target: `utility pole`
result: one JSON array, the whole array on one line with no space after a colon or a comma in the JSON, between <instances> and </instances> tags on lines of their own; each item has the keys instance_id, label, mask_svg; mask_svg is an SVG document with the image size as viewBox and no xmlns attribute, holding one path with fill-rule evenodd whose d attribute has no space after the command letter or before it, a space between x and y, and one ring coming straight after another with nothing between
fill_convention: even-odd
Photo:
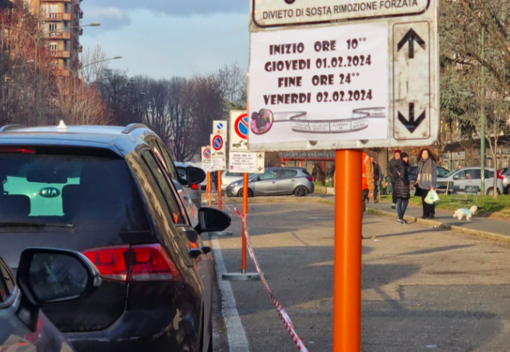
<instances>
[{"instance_id":1,"label":"utility pole","mask_svg":"<svg viewBox=\"0 0 510 352\"><path fill-rule=\"evenodd\" d=\"M484 77L485 69L483 62L485 58L485 29L482 25L481 34L481 58L482 62L481 69L481 133L480 131L481 139L481 188L480 190L481 194L485 194L485 132L485 91L484 87L485 81Z\"/></svg>"}]
</instances>

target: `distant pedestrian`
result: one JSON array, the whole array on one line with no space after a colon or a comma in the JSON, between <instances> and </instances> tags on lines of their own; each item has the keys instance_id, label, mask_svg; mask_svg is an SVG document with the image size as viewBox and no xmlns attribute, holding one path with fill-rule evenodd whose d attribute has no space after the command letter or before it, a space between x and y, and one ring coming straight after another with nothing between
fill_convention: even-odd
<instances>
[{"instance_id":1,"label":"distant pedestrian","mask_svg":"<svg viewBox=\"0 0 510 352\"><path fill-rule=\"evenodd\" d=\"M378 203L379 201L378 195L380 182L381 182L383 177L381 168L377 161L372 157L371 159L373 164L374 176L374 203Z\"/></svg>"},{"instance_id":2,"label":"distant pedestrian","mask_svg":"<svg viewBox=\"0 0 510 352\"><path fill-rule=\"evenodd\" d=\"M390 176L391 180L392 188L392 208L395 209L397 200L395 194L395 166L398 164L401 157L401 150L395 150L394 153L394 157L388 162L387 171L387 175Z\"/></svg>"},{"instance_id":3,"label":"distant pedestrian","mask_svg":"<svg viewBox=\"0 0 510 352\"><path fill-rule=\"evenodd\" d=\"M398 163L395 167L396 175L394 187L395 195L397 199L397 203L396 205L398 216L398 224L406 224L407 222L404 218L408 206L410 195L410 189L409 174L410 170L408 153L401 153L401 158Z\"/></svg>"},{"instance_id":4,"label":"distant pedestrian","mask_svg":"<svg viewBox=\"0 0 510 352\"><path fill-rule=\"evenodd\" d=\"M286 165L283 161L280 165L280 167L284 168L285 166L286 168Z\"/></svg>"},{"instance_id":5,"label":"distant pedestrian","mask_svg":"<svg viewBox=\"0 0 510 352\"><path fill-rule=\"evenodd\" d=\"M373 197L374 193L374 176L373 165L370 158L366 153L362 153L362 212L364 213L366 210L366 203Z\"/></svg>"},{"instance_id":6,"label":"distant pedestrian","mask_svg":"<svg viewBox=\"0 0 510 352\"><path fill-rule=\"evenodd\" d=\"M418 171L416 183L418 187L417 191L421 194L423 206L423 214L422 218L435 219L435 204L426 204L425 200L430 190L435 190L436 186L437 174L437 167L436 160L435 156L431 153L429 149L424 149L420 151L418 158Z\"/></svg>"}]
</instances>

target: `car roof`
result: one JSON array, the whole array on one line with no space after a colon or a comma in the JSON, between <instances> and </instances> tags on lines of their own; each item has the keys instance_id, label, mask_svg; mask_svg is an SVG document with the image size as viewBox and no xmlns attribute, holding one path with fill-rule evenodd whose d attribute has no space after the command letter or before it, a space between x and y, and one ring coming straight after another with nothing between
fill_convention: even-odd
<instances>
[{"instance_id":1,"label":"car roof","mask_svg":"<svg viewBox=\"0 0 510 352\"><path fill-rule=\"evenodd\" d=\"M145 138L149 136L158 136L146 126L141 124L131 124L125 127L117 126L66 126L62 124L58 126L28 127L16 125L10 125L0 128L0 145L47 146L66 146L85 147L109 149L120 156L124 156L133 151L140 145L146 145Z\"/></svg>"}]
</instances>

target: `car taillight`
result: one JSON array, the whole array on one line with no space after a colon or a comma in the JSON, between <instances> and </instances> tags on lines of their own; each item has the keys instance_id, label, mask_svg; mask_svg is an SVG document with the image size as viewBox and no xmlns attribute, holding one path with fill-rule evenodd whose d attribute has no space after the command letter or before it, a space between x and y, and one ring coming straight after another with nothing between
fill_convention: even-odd
<instances>
[{"instance_id":1,"label":"car taillight","mask_svg":"<svg viewBox=\"0 0 510 352\"><path fill-rule=\"evenodd\" d=\"M83 253L97 268L103 278L114 281L126 281L128 272L126 263L127 259L126 256L130 250L128 246L123 246L119 247L103 248L84 251Z\"/></svg>"},{"instance_id":2,"label":"car taillight","mask_svg":"<svg viewBox=\"0 0 510 352\"><path fill-rule=\"evenodd\" d=\"M198 190L198 186L196 184L192 184L191 187L193 190Z\"/></svg>"},{"instance_id":3,"label":"car taillight","mask_svg":"<svg viewBox=\"0 0 510 352\"><path fill-rule=\"evenodd\" d=\"M131 247L133 253L131 262L130 279L133 281L178 281L182 279L175 265L168 256L162 247L158 244L153 245L143 245Z\"/></svg>"},{"instance_id":4,"label":"car taillight","mask_svg":"<svg viewBox=\"0 0 510 352\"><path fill-rule=\"evenodd\" d=\"M8 147L0 147L0 153L11 153L30 154L34 154L35 152L35 150L27 148Z\"/></svg>"},{"instance_id":5,"label":"car taillight","mask_svg":"<svg viewBox=\"0 0 510 352\"><path fill-rule=\"evenodd\" d=\"M160 244L151 244L149 245L125 246L102 248L84 251L83 254L96 266L100 273L102 278L106 280L123 282L132 281L180 281L181 277L175 265L164 251Z\"/></svg>"},{"instance_id":6,"label":"car taillight","mask_svg":"<svg viewBox=\"0 0 510 352\"><path fill-rule=\"evenodd\" d=\"M311 176L307 176L306 179L311 182L313 182L313 180Z\"/></svg>"}]
</instances>

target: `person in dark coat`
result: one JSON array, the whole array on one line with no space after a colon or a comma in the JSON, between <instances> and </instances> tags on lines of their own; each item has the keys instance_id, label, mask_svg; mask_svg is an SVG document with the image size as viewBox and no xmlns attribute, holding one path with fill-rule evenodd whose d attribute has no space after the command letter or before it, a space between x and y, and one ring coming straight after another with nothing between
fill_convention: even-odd
<instances>
[{"instance_id":1,"label":"person in dark coat","mask_svg":"<svg viewBox=\"0 0 510 352\"><path fill-rule=\"evenodd\" d=\"M437 169L436 158L429 149L422 149L418 156L418 173L417 177L416 184L419 188L421 193L423 206L423 219L435 219L435 204L427 204L425 201L429 191L435 190L437 185Z\"/></svg>"},{"instance_id":2,"label":"person in dark coat","mask_svg":"<svg viewBox=\"0 0 510 352\"><path fill-rule=\"evenodd\" d=\"M378 198L379 189L380 181L381 183L383 177L381 168L377 161L372 156L372 160L374 172L374 181L375 185L374 196L374 203L379 203L379 196Z\"/></svg>"},{"instance_id":3,"label":"person in dark coat","mask_svg":"<svg viewBox=\"0 0 510 352\"><path fill-rule=\"evenodd\" d=\"M408 222L404 218L405 213L407 209L410 196L410 186L409 177L410 167L408 162L409 160L408 154L404 152L401 154L401 158L398 163L394 168L395 174L395 181L393 190L396 198L397 198L397 202L396 206L399 219L396 221L400 224L404 224Z\"/></svg>"},{"instance_id":4,"label":"person in dark coat","mask_svg":"<svg viewBox=\"0 0 510 352\"><path fill-rule=\"evenodd\" d=\"M391 180L392 188L393 192L392 193L392 208L395 209L396 205L397 199L395 195L395 180L396 182L395 174L396 176L395 170L395 166L400 163L401 155L401 151L399 150L395 150L394 153L394 158L389 161L387 167L387 175L390 176Z\"/></svg>"}]
</instances>

